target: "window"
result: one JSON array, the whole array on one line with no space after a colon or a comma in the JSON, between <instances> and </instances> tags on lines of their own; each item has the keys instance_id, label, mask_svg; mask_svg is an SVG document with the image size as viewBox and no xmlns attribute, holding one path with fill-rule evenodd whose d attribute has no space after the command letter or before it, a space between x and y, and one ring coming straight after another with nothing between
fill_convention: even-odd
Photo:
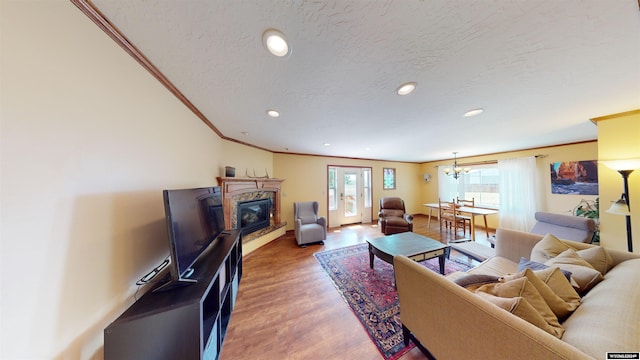
<instances>
[{"instance_id":1,"label":"window","mask_svg":"<svg viewBox=\"0 0 640 360\"><path fill-rule=\"evenodd\" d=\"M498 182L499 184L499 173L497 164L491 164L489 165L482 165L470 166L471 169L469 173L463 174L457 180L451 176L445 175L442 168L450 168L450 166L439 167L438 171L439 193L439 197L444 201L450 201L458 197L461 199L470 199L474 198L476 206L481 206L495 208L499 207L500 202Z\"/></svg>"},{"instance_id":2,"label":"window","mask_svg":"<svg viewBox=\"0 0 640 360\"><path fill-rule=\"evenodd\" d=\"M332 210L337 210L337 168L333 167L329 167L328 172L328 192L329 210L334 211Z\"/></svg>"},{"instance_id":3,"label":"window","mask_svg":"<svg viewBox=\"0 0 640 360\"><path fill-rule=\"evenodd\" d=\"M371 208L372 206L372 201L371 178L371 168L367 168L363 170L363 183L364 203L364 207L367 208Z\"/></svg>"}]
</instances>

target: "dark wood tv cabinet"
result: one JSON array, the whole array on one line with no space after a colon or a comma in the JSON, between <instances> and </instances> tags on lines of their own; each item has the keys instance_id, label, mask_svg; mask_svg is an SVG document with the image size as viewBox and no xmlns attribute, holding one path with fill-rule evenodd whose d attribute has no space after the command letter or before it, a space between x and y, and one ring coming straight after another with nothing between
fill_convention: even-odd
<instances>
[{"instance_id":1,"label":"dark wood tv cabinet","mask_svg":"<svg viewBox=\"0 0 640 360\"><path fill-rule=\"evenodd\" d=\"M194 264L194 274L191 278L197 280L197 283L160 292L148 291L119 317L104 330L104 358L108 360L143 359L209 359L213 360L218 359L234 305L242 273L242 244L240 232L235 229L222 234Z\"/></svg>"}]
</instances>

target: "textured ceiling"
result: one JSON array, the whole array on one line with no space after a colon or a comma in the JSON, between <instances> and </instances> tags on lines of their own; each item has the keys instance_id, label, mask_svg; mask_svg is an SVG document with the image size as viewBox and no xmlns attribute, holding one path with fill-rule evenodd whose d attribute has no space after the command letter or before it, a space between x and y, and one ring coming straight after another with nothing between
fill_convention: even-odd
<instances>
[{"instance_id":1,"label":"textured ceiling","mask_svg":"<svg viewBox=\"0 0 640 360\"><path fill-rule=\"evenodd\" d=\"M224 137L273 151L374 159L421 162L451 158L455 150L461 157L597 139L597 127L588 119L640 108L640 13L637 0L468 1L434 0L370 1L293 1L255 0L245 1L93 0L94 6L199 110ZM285 58L274 57L263 48L261 34L272 27L286 34L293 52ZM406 96L395 95L397 87L408 80L419 83L414 93ZM486 110L480 115L465 119L463 112L480 107ZM277 109L282 115L275 120L266 116L266 109Z\"/></svg>"}]
</instances>

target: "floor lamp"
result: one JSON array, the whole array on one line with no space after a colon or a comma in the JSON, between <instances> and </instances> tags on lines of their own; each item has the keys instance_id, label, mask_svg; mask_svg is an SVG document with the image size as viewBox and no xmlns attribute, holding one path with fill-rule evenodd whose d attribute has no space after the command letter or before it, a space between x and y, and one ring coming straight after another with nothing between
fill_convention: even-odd
<instances>
[{"instance_id":1,"label":"floor lamp","mask_svg":"<svg viewBox=\"0 0 640 360\"><path fill-rule=\"evenodd\" d=\"M609 167L617 171L622 175L624 187L624 192L618 200L612 204L610 208L606 212L611 214L622 215L626 216L627 244L629 252L633 252L630 205L628 183L628 177L635 169L640 168L640 159L634 159L632 160L625 160L607 161L603 163Z\"/></svg>"}]
</instances>

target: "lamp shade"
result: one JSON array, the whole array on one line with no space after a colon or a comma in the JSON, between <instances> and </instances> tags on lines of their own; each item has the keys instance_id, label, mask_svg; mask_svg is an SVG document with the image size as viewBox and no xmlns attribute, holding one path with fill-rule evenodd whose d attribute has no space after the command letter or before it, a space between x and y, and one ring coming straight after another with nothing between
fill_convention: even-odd
<instances>
[{"instance_id":1,"label":"lamp shade","mask_svg":"<svg viewBox=\"0 0 640 360\"><path fill-rule=\"evenodd\" d=\"M602 160L601 162L608 167L612 169L617 171L626 170L634 170L640 168L640 159L627 159L623 160Z\"/></svg>"},{"instance_id":2,"label":"lamp shade","mask_svg":"<svg viewBox=\"0 0 640 360\"><path fill-rule=\"evenodd\" d=\"M607 213L619 215L631 215L630 210L629 212L629 207L625 198L624 193L621 198L612 204L610 208L606 211Z\"/></svg>"}]
</instances>

